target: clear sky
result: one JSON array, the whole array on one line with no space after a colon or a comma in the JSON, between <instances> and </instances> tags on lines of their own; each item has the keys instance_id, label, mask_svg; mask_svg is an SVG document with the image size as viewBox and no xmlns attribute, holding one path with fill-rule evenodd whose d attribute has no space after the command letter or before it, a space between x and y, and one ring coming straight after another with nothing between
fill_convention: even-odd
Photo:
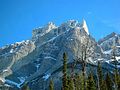
<instances>
[{"instance_id":1,"label":"clear sky","mask_svg":"<svg viewBox=\"0 0 120 90\"><path fill-rule=\"evenodd\" d=\"M32 30L37 27L42 26L46 24L51 21L55 23L57 24L55 25L60 25L61 23L71 19L76 19L74 20L82 21L83 17L85 19L88 25L89 31L92 36L97 40L108 34L112 32L115 32L120 33L120 0L0 0L0 47L4 45L13 43L24 40L30 39L32 35Z\"/></svg>"}]
</instances>

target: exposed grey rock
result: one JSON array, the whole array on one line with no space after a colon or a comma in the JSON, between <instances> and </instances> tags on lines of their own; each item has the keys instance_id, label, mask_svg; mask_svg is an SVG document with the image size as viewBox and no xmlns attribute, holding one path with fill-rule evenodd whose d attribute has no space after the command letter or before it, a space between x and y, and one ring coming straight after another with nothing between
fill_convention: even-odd
<instances>
[{"instance_id":1,"label":"exposed grey rock","mask_svg":"<svg viewBox=\"0 0 120 90\"><path fill-rule=\"evenodd\" d=\"M17 43L5 46L5 47L0 48L0 77L4 79L5 77L5 83L17 88L21 88L22 85L26 82L29 84L31 89L34 90L42 90L47 89L49 82L49 81L52 76L55 83L55 88L59 88L57 89L60 90L60 88L57 84L61 85L61 79L62 75L61 71L63 59L63 53L66 52L68 56L68 64L73 63L74 59L79 58L81 55L82 48L81 45L84 41L85 44L85 40L88 39L89 41L88 47L90 47L90 50L95 53L91 56L92 57L87 58L87 64L88 62L87 68L89 72L89 67L96 67L97 62L100 60L105 69L106 68L111 70L115 67L111 64L107 63L110 56L112 54L108 54L106 51L111 49L111 45L113 45L114 41L118 42L120 40L119 35L114 34L114 33L101 40L100 40L98 44L93 37L89 34L88 28L86 23L84 19L82 23L80 23L74 20L70 20L58 26L51 22L49 23L43 27L37 28L33 30L32 35L32 39ZM120 49L116 49L119 51L117 51L119 54ZM77 67L76 71L80 70ZM119 46L120 42L116 44ZM112 52L113 51L109 52L112 53Z\"/></svg>"}]
</instances>

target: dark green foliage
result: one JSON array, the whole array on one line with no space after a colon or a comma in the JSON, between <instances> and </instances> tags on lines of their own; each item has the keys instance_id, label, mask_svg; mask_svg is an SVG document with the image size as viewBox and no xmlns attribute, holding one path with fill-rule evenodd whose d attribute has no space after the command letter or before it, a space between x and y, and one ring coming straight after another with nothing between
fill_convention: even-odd
<instances>
[{"instance_id":1,"label":"dark green foliage","mask_svg":"<svg viewBox=\"0 0 120 90\"><path fill-rule=\"evenodd\" d=\"M120 90L120 76L119 74L118 84L117 82L118 86L118 90Z\"/></svg>"},{"instance_id":2,"label":"dark green foliage","mask_svg":"<svg viewBox=\"0 0 120 90\"><path fill-rule=\"evenodd\" d=\"M26 84L25 83L21 89L22 90L30 90L29 86Z\"/></svg>"},{"instance_id":3,"label":"dark green foliage","mask_svg":"<svg viewBox=\"0 0 120 90\"><path fill-rule=\"evenodd\" d=\"M75 77L75 90L80 90L80 83L81 85L80 81L80 78L77 74Z\"/></svg>"},{"instance_id":4,"label":"dark green foliage","mask_svg":"<svg viewBox=\"0 0 120 90\"><path fill-rule=\"evenodd\" d=\"M93 74L91 72L88 77L87 84L87 90L96 90L96 86L94 81Z\"/></svg>"},{"instance_id":5,"label":"dark green foliage","mask_svg":"<svg viewBox=\"0 0 120 90\"><path fill-rule=\"evenodd\" d=\"M106 75L105 83L106 81L106 89L108 90L112 90L112 85L113 87L111 78L108 72Z\"/></svg>"},{"instance_id":6,"label":"dark green foliage","mask_svg":"<svg viewBox=\"0 0 120 90\"><path fill-rule=\"evenodd\" d=\"M53 81L51 78L49 86L49 90L54 90L54 86Z\"/></svg>"},{"instance_id":7,"label":"dark green foliage","mask_svg":"<svg viewBox=\"0 0 120 90\"><path fill-rule=\"evenodd\" d=\"M102 68L100 62L98 62L97 74L94 74L97 76L93 77L93 73L88 74L90 75L87 74L85 69L86 67L86 66L83 61L82 66L83 66L80 74L78 74L79 72L75 75L74 74L74 67L71 73L71 77L68 77L69 74L67 74L67 56L65 52L63 55L63 70L62 85L62 90L120 90L120 76L118 71L117 68L115 69L114 78L111 78L109 74L110 73L104 74L103 73ZM92 70L92 69L93 68L89 69ZM111 75L112 77L112 74ZM107 76L104 76L105 75Z\"/></svg>"},{"instance_id":8,"label":"dark green foliage","mask_svg":"<svg viewBox=\"0 0 120 90\"><path fill-rule=\"evenodd\" d=\"M68 82L68 90L75 90L74 82L73 78L69 77Z\"/></svg>"},{"instance_id":9,"label":"dark green foliage","mask_svg":"<svg viewBox=\"0 0 120 90\"><path fill-rule=\"evenodd\" d=\"M84 90L83 85L83 79L82 75L76 74L75 77L75 90Z\"/></svg>"},{"instance_id":10,"label":"dark green foliage","mask_svg":"<svg viewBox=\"0 0 120 90\"><path fill-rule=\"evenodd\" d=\"M103 79L103 75L102 68L100 62L98 62L97 74L98 78L98 88L99 90L103 90L103 83L104 85L103 81L104 83Z\"/></svg>"},{"instance_id":11,"label":"dark green foliage","mask_svg":"<svg viewBox=\"0 0 120 90\"><path fill-rule=\"evenodd\" d=\"M63 55L63 72L62 85L63 83L62 89L64 90L68 90L68 85L67 80L68 82L67 77L67 56L65 52Z\"/></svg>"},{"instance_id":12,"label":"dark green foliage","mask_svg":"<svg viewBox=\"0 0 120 90\"><path fill-rule=\"evenodd\" d=\"M119 74L117 66L115 64L114 76L114 82L115 88L116 90L120 90L120 74Z\"/></svg>"},{"instance_id":13,"label":"dark green foliage","mask_svg":"<svg viewBox=\"0 0 120 90\"><path fill-rule=\"evenodd\" d=\"M118 71L117 64L115 62L115 66L114 75L114 79L115 89L116 89L120 90L117 88L119 88L120 80L119 72Z\"/></svg>"},{"instance_id":14,"label":"dark green foliage","mask_svg":"<svg viewBox=\"0 0 120 90\"><path fill-rule=\"evenodd\" d=\"M104 79L103 81L102 84L103 82L102 89L103 90L107 90L106 81Z\"/></svg>"}]
</instances>

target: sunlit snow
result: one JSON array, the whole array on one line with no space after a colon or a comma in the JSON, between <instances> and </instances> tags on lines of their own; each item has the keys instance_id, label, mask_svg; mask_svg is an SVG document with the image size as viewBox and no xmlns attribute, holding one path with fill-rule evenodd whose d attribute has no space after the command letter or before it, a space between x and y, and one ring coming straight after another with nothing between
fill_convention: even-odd
<instances>
[{"instance_id":1,"label":"sunlit snow","mask_svg":"<svg viewBox=\"0 0 120 90\"><path fill-rule=\"evenodd\" d=\"M7 84L12 84L18 87L19 88L21 88L21 85L25 82L25 78L23 77L18 77L18 78L20 81L20 83L17 83L13 81L6 79L5 82L9 83Z\"/></svg>"},{"instance_id":2,"label":"sunlit snow","mask_svg":"<svg viewBox=\"0 0 120 90\"><path fill-rule=\"evenodd\" d=\"M47 74L43 76L43 79L46 80L51 76L51 74Z\"/></svg>"},{"instance_id":3,"label":"sunlit snow","mask_svg":"<svg viewBox=\"0 0 120 90\"><path fill-rule=\"evenodd\" d=\"M105 51L102 53L106 54L110 54L112 52L112 48L111 50Z\"/></svg>"}]
</instances>

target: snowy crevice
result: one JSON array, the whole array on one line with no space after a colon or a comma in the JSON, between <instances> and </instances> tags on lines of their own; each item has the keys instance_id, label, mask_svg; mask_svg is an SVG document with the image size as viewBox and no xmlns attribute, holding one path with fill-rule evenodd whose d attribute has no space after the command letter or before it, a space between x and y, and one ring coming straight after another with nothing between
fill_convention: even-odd
<instances>
[{"instance_id":1,"label":"snowy crevice","mask_svg":"<svg viewBox=\"0 0 120 90\"><path fill-rule=\"evenodd\" d=\"M112 50L111 48L110 50L104 51L102 52L105 54L111 54Z\"/></svg>"},{"instance_id":2,"label":"snowy crevice","mask_svg":"<svg viewBox=\"0 0 120 90\"><path fill-rule=\"evenodd\" d=\"M45 82L48 78L49 80L49 77L52 75L49 73L47 75L46 73L43 77L43 78Z\"/></svg>"},{"instance_id":3,"label":"snowy crevice","mask_svg":"<svg viewBox=\"0 0 120 90\"><path fill-rule=\"evenodd\" d=\"M38 71L39 68L41 64L36 64L36 70Z\"/></svg>"},{"instance_id":4,"label":"snowy crevice","mask_svg":"<svg viewBox=\"0 0 120 90\"><path fill-rule=\"evenodd\" d=\"M46 56L46 57L43 58L46 59L52 59L56 61L56 59L50 56Z\"/></svg>"},{"instance_id":5,"label":"snowy crevice","mask_svg":"<svg viewBox=\"0 0 120 90\"><path fill-rule=\"evenodd\" d=\"M8 79L7 79L4 81L8 84L18 86L16 87L21 88L22 84L24 83L26 78L24 77L18 77L18 78L20 82L18 83Z\"/></svg>"}]
</instances>

